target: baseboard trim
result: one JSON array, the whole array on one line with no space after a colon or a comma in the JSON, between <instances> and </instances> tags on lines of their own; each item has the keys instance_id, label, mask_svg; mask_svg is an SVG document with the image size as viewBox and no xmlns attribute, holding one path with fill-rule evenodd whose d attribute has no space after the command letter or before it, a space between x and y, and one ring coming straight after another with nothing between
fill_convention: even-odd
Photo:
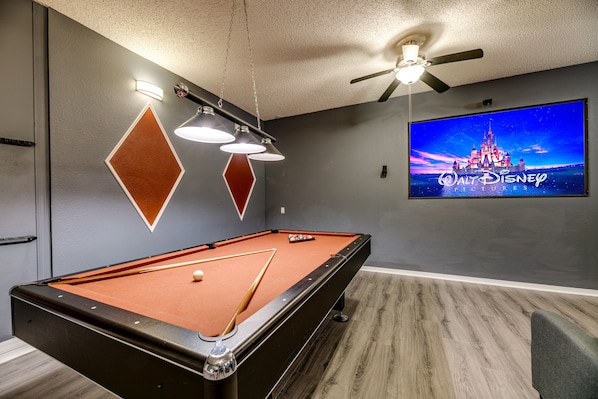
<instances>
[{"instance_id":1,"label":"baseboard trim","mask_svg":"<svg viewBox=\"0 0 598 399\"><path fill-rule=\"evenodd\" d=\"M497 286L550 292L568 294L598 297L598 290L559 286L520 282L482 278L454 275L425 272L400 269L396 269L368 266L363 266L360 270L371 272L418 277L462 282Z\"/></svg>"}]
</instances>

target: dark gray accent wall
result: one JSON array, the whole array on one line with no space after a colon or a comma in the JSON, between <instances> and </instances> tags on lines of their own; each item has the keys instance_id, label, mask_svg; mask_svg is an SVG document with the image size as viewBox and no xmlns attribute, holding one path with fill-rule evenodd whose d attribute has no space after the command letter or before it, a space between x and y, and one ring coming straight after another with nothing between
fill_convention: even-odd
<instances>
[{"instance_id":1,"label":"dark gray accent wall","mask_svg":"<svg viewBox=\"0 0 598 399\"><path fill-rule=\"evenodd\" d=\"M589 197L450 199L408 199L408 138L409 100L406 96L392 99L385 103L369 103L266 122L268 131L278 138L277 146L287 157L285 161L266 165L267 228L286 227L325 230L357 231L372 234L372 253L367 264L380 267L594 289L598 288L598 159L598 62L453 88L444 93L427 92L411 96L411 121L423 120L584 98L588 98L588 151L590 193ZM387 179L379 178L383 164L388 166ZM482 108L482 100L493 98L492 107ZM279 210L284 205L285 215Z\"/></svg>"},{"instance_id":2,"label":"dark gray accent wall","mask_svg":"<svg viewBox=\"0 0 598 399\"><path fill-rule=\"evenodd\" d=\"M34 74L33 43L36 30L33 24L33 7L30 1L0 0L0 88L0 137L4 138L29 142L37 142L38 128L35 123ZM28 236L38 236L36 221L38 207L36 187L36 156L37 146L21 146L0 144L0 239ZM36 247L42 242L41 238L35 241L11 245L0 245L0 341L8 338L12 335L9 290L12 286L24 281L30 281L38 278L38 263L41 253Z\"/></svg>"},{"instance_id":3,"label":"dark gray accent wall","mask_svg":"<svg viewBox=\"0 0 598 399\"><path fill-rule=\"evenodd\" d=\"M49 10L48 29L51 179L53 274L58 275L161 253L264 229L265 187L264 166L260 163L253 163L257 181L247 210L241 222L222 177L229 156L214 145L195 143L178 138L173 132L177 126L195 114L197 103L175 97L173 86L183 79L112 42L53 10ZM186 171L179 186L153 232L149 230L111 173L104 161L149 101L152 104ZM135 91L135 79L149 81L162 87L166 95L163 101L154 100ZM213 95L189 84L193 92L215 102ZM225 104L226 109L244 118L252 118L238 109Z\"/></svg>"}]
</instances>

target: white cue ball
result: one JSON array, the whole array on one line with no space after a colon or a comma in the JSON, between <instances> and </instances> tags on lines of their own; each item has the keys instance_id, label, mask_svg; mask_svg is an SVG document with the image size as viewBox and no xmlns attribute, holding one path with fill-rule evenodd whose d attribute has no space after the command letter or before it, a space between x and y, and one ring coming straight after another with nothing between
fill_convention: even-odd
<instances>
[{"instance_id":1,"label":"white cue ball","mask_svg":"<svg viewBox=\"0 0 598 399\"><path fill-rule=\"evenodd\" d=\"M197 270L193 272L193 277L194 281L200 281L202 280L204 276L204 272L201 270Z\"/></svg>"}]
</instances>

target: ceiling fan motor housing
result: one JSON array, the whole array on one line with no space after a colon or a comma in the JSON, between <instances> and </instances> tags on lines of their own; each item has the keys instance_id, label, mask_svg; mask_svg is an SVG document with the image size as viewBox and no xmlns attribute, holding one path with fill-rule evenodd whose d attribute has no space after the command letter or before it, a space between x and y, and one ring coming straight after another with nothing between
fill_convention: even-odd
<instances>
[{"instance_id":1,"label":"ceiling fan motor housing","mask_svg":"<svg viewBox=\"0 0 598 399\"><path fill-rule=\"evenodd\" d=\"M402 46L403 60L401 61L409 63L414 63L418 60L419 56L419 45L418 45L414 43L407 43Z\"/></svg>"}]
</instances>

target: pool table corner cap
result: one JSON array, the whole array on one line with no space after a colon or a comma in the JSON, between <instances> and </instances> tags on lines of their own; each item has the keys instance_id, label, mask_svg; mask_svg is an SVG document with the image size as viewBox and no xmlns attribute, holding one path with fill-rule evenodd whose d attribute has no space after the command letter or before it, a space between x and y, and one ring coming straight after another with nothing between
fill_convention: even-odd
<instances>
[{"instance_id":1,"label":"pool table corner cap","mask_svg":"<svg viewBox=\"0 0 598 399\"><path fill-rule=\"evenodd\" d=\"M204 374L204 378L214 381L223 380L236 372L237 362L233 352L229 348L224 345L222 340L218 340L206 360L203 368Z\"/></svg>"}]
</instances>

